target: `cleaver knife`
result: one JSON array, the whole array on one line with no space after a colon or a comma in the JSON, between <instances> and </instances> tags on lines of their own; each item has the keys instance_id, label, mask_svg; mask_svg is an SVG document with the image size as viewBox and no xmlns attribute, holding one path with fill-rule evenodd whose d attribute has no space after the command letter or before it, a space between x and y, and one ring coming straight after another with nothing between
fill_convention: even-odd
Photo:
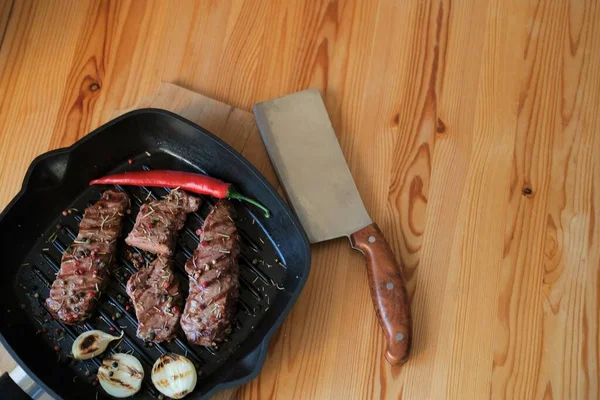
<instances>
[{"instance_id":1,"label":"cleaver knife","mask_svg":"<svg viewBox=\"0 0 600 400\"><path fill-rule=\"evenodd\" d=\"M352 247L365 255L371 295L379 322L384 332L387 348L384 356L393 366L407 361L411 349L412 335L412 319L405 281L402 271L381 231L368 215L338 142L320 92L314 88L260 103L254 106L255 118L274 168L290 202L311 242L315 243L344 236L349 237Z\"/></svg>"}]
</instances>

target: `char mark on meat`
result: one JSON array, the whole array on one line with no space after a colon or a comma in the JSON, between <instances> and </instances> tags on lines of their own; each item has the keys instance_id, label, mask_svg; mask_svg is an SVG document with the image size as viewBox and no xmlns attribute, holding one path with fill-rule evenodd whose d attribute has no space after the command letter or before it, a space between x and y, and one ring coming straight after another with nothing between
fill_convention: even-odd
<instances>
[{"instance_id":1,"label":"char mark on meat","mask_svg":"<svg viewBox=\"0 0 600 400\"><path fill-rule=\"evenodd\" d=\"M53 283L46 304L50 312L58 319L68 324L78 324L90 317L101 294L107 287L109 278L109 271L115 258L116 242L121 233L123 218L126 211L130 206L129 198L125 193L109 190L104 192L100 200L86 209L80 223L78 236L64 253L61 260L61 266L56 279Z\"/></svg>"},{"instance_id":2,"label":"char mark on meat","mask_svg":"<svg viewBox=\"0 0 600 400\"><path fill-rule=\"evenodd\" d=\"M191 343L206 346L213 346L225 339L232 329L232 323L236 302L239 296L239 266L238 261L240 250L240 238L233 220L234 210L230 202L226 200L220 200L205 220L199 244L193 255L186 263L185 268L190 277L189 294L181 320L182 329Z\"/></svg>"}]
</instances>

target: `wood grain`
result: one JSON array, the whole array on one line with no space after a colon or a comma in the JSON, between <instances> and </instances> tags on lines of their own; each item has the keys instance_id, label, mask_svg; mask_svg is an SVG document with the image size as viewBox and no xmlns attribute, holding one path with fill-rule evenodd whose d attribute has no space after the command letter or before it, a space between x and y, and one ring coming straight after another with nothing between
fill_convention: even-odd
<instances>
[{"instance_id":1,"label":"wood grain","mask_svg":"<svg viewBox=\"0 0 600 400\"><path fill-rule=\"evenodd\" d=\"M390 367L383 358L385 342L371 304L363 258L350 250L346 239L313 246L313 267L309 281L288 319L273 339L261 376L241 388L237 396L244 399L283 398L345 399L350 398L495 398L596 399L600 397L600 222L600 74L600 3L590 0L499 0L457 1L327 0L267 2L257 0L185 1L123 1L15 0L6 14L6 2L0 2L0 22L7 20L0 54L0 208L5 206L19 189L24 172L33 158L46 150L67 145L111 118L116 110L130 108L161 88L161 82L172 82L247 111L256 102L309 87L321 90L345 155L371 217L377 222L405 269L414 320L413 358L403 367ZM257 136L249 136L246 144L234 128L228 138L259 164L269 165Z\"/></svg>"}]
</instances>

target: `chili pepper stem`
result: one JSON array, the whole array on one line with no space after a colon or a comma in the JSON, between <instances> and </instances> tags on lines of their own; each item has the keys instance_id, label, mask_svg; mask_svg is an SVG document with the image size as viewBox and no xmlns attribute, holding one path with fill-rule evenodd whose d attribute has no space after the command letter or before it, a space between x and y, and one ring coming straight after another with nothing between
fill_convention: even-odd
<instances>
[{"instance_id":1,"label":"chili pepper stem","mask_svg":"<svg viewBox=\"0 0 600 400\"><path fill-rule=\"evenodd\" d=\"M264 212L266 218L270 218L270 213L268 209L257 201L247 197L241 194L231 187L230 187L227 192L227 198L232 199L236 199L248 202L248 203L252 204L260 209Z\"/></svg>"}]
</instances>

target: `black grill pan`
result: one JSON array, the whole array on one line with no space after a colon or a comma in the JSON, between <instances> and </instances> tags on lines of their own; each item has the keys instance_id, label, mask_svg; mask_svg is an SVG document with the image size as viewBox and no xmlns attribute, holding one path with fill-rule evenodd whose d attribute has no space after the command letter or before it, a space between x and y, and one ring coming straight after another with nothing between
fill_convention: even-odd
<instances>
[{"instance_id":1,"label":"black grill pan","mask_svg":"<svg viewBox=\"0 0 600 400\"><path fill-rule=\"evenodd\" d=\"M111 398L91 384L102 358L75 362L69 356L72 342L81 332L92 329L125 331L124 339L108 352L132 352L144 365L146 375L144 388L133 398L138 399L156 398L159 394L150 382L151 366L162 353L171 352L187 355L201 372L196 389L189 399L209 398L216 391L245 383L257 375L265 359L269 339L281 324L296 300L308 276L310 268L310 245L299 222L274 189L248 161L226 144L202 128L165 110L145 109L128 113L106 124L68 148L50 152L36 158L28 169L21 191L0 215L0 250L3 255L0 297L0 341L25 371L51 396L66 399ZM172 169L204 173L235 184L240 191L257 199L271 210L272 218L265 218L259 210L234 200L238 215L236 223L242 236L241 293L233 331L228 341L217 347L207 348L188 344L182 334L171 344L150 345L135 336L137 324L133 308L126 310L128 298L125 292L126 279L136 270L123 254L136 250L124 244L123 238L131 229L140 204L147 199L167 195L168 189L120 186L115 187L130 194L133 212L126 219L115 270L108 290L102 297L94 317L81 326L67 326L51 318L43 305L60 264L61 255L76 236L83 209L99 199L105 187L88 187L89 180L111 173L142 169ZM175 267L186 295L188 278L182 266L199 243L195 232L217 200L203 196L203 204L198 212L189 216L178 242L175 258Z\"/></svg>"}]
</instances>

